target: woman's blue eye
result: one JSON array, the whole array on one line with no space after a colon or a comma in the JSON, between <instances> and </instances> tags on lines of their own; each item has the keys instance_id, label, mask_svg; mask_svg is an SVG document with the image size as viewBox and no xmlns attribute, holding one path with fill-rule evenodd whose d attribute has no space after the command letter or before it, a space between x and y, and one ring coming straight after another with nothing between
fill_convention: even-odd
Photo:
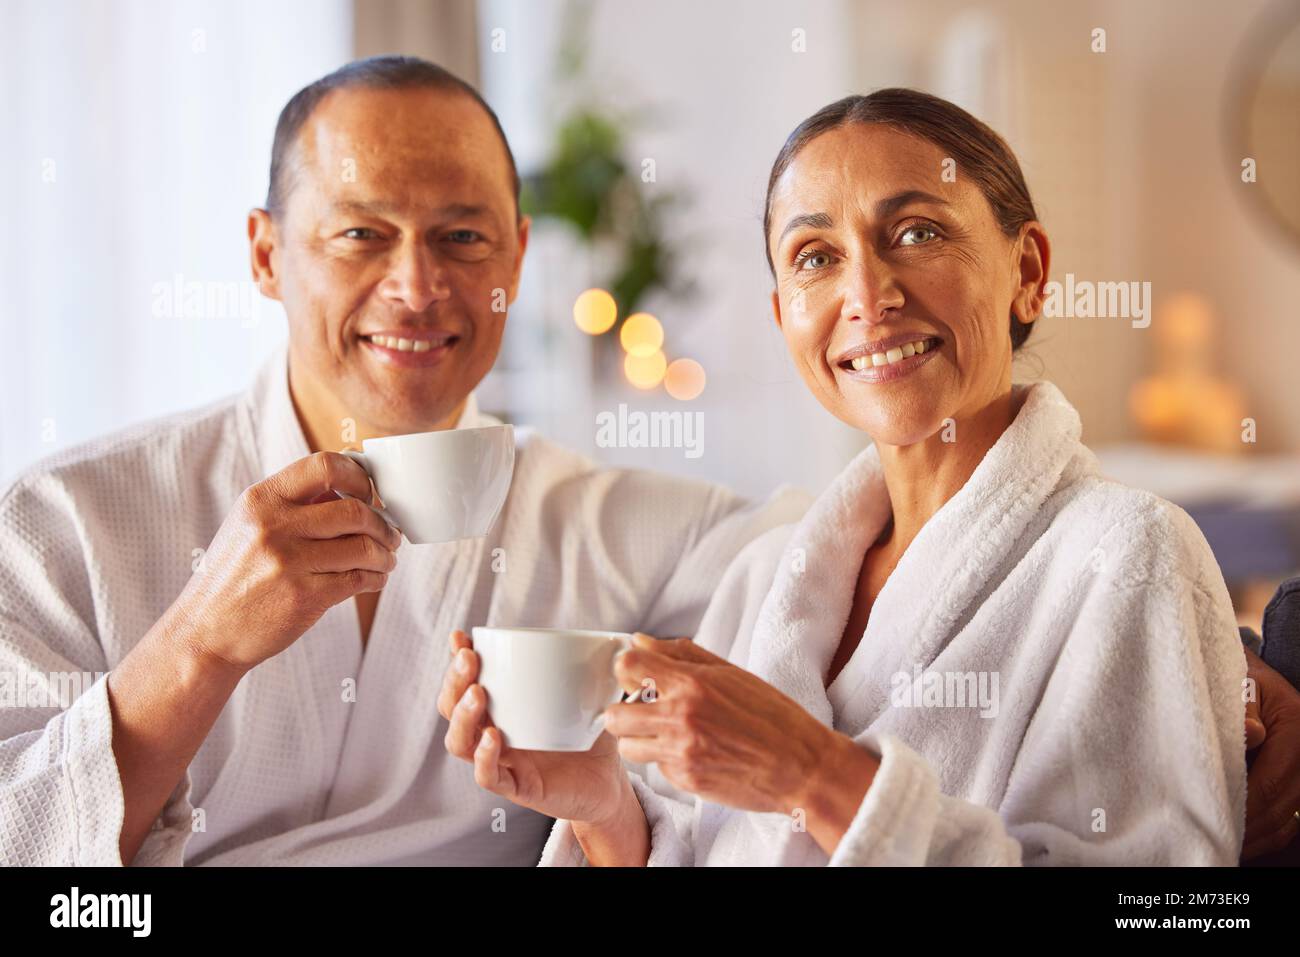
<instances>
[{"instance_id":1,"label":"woman's blue eye","mask_svg":"<svg viewBox=\"0 0 1300 957\"><path fill-rule=\"evenodd\" d=\"M923 225L919 225L907 228L900 237L900 245L917 245L922 244L937 235L936 231L932 227ZM908 241L908 237L916 234L921 234L924 238L914 241Z\"/></svg>"},{"instance_id":2,"label":"woman's blue eye","mask_svg":"<svg viewBox=\"0 0 1300 957\"><path fill-rule=\"evenodd\" d=\"M801 257L798 262L799 269L817 269L829 263L829 255L822 251L813 252ZM819 265L816 263L820 260L824 261Z\"/></svg>"}]
</instances>

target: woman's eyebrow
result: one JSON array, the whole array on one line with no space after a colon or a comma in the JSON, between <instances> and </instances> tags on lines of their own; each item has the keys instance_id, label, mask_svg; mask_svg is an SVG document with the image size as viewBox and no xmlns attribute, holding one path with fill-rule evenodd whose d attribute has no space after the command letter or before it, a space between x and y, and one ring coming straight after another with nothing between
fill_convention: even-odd
<instances>
[{"instance_id":1,"label":"woman's eyebrow","mask_svg":"<svg viewBox=\"0 0 1300 957\"><path fill-rule=\"evenodd\" d=\"M920 190L907 190L881 200L876 204L875 213L878 218L886 218L912 203L925 203L941 206L952 205L939 197ZM833 219L826 213L819 212L794 216L785 225L778 239L779 246L789 232L797 228L806 227L827 229L833 226Z\"/></svg>"},{"instance_id":2,"label":"woman's eyebrow","mask_svg":"<svg viewBox=\"0 0 1300 957\"><path fill-rule=\"evenodd\" d=\"M778 247L790 231L803 227L824 228L832 228L833 220L827 213L820 213L803 214L792 217L786 224L778 238Z\"/></svg>"},{"instance_id":3,"label":"woman's eyebrow","mask_svg":"<svg viewBox=\"0 0 1300 957\"><path fill-rule=\"evenodd\" d=\"M909 204L918 202L941 206L950 206L948 202L934 195L918 190L907 190L881 200L876 205L876 218L887 218Z\"/></svg>"}]
</instances>

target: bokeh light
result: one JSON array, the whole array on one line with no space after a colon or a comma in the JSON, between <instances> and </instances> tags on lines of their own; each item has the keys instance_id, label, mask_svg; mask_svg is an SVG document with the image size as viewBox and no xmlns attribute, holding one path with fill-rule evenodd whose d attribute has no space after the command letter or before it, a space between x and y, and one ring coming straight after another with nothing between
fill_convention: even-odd
<instances>
[{"instance_id":1,"label":"bokeh light","mask_svg":"<svg viewBox=\"0 0 1300 957\"><path fill-rule=\"evenodd\" d=\"M612 328L617 319L617 306L611 294L605 290L597 288L591 288L578 295L573 308L574 320L580 330L591 335L600 335Z\"/></svg>"},{"instance_id":2,"label":"bokeh light","mask_svg":"<svg viewBox=\"0 0 1300 957\"><path fill-rule=\"evenodd\" d=\"M660 350L664 341L664 333L661 324L654 316L647 313L635 313L627 318L620 329L620 341L625 351L631 356L650 357Z\"/></svg>"},{"instance_id":3,"label":"bokeh light","mask_svg":"<svg viewBox=\"0 0 1300 957\"><path fill-rule=\"evenodd\" d=\"M624 366L624 372L629 382L637 388L646 390L656 388L664 378L667 365L666 358L661 351L656 351L650 356L640 356L632 354L625 355Z\"/></svg>"},{"instance_id":4,"label":"bokeh light","mask_svg":"<svg viewBox=\"0 0 1300 957\"><path fill-rule=\"evenodd\" d=\"M685 358L678 358L668 365L664 378L664 387L668 394L674 398L683 401L690 401L701 395L705 388L706 378L703 367L696 360Z\"/></svg>"}]
</instances>

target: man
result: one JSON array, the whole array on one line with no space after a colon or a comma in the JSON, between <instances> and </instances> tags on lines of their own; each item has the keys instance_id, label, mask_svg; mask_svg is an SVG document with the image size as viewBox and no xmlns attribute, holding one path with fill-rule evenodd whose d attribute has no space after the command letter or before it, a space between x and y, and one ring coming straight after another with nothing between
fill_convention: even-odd
<instances>
[{"instance_id":1,"label":"man","mask_svg":"<svg viewBox=\"0 0 1300 957\"><path fill-rule=\"evenodd\" d=\"M25 703L0 709L0 864L528 864L536 862L550 822L478 789L469 767L446 754L437 703L452 630L472 624L573 626L690 636L727 562L754 536L799 516L807 499L786 493L755 509L719 487L646 473L607 470L521 431L510 497L486 540L408 547L374 511L335 493L373 499L366 474L336 451L371 436L495 423L477 410L473 390L494 360L528 240L513 160L495 117L473 89L431 64L403 58L379 58L350 65L296 94L277 124L268 205L248 218L253 271L265 294L283 301L291 328L288 347L265 364L248 393L66 451L29 470L0 498L0 671L23 682ZM1256 733L1276 782L1296 779L1276 703L1295 693L1269 684ZM1288 814L1268 817L1259 841L1276 844L1294 824ZM60 697L65 678L85 672L89 688L73 702ZM1273 811L1295 796L1276 787Z\"/></svg>"},{"instance_id":2,"label":"man","mask_svg":"<svg viewBox=\"0 0 1300 957\"><path fill-rule=\"evenodd\" d=\"M90 688L77 699L0 709L0 861L9 864L531 864L537 861L550 821L477 789L470 770L446 754L436 702L453 630L475 624L593 627L691 635L721 571L742 546L770 526L797 518L807 500L790 493L757 510L714 485L643 473L606 470L521 430L510 496L487 539L411 547L371 508L336 492L374 501L365 471L337 451L372 436L494 424L476 408L473 390L494 363L528 239L513 159L494 115L474 90L432 64L398 57L351 64L297 94L277 123L267 208L249 214L252 269L264 294L284 302L290 328L288 348L263 367L249 393L67 451L22 475L0 503L0 547L9 562L0 594L0 667L49 690L68 672L88 672Z\"/></svg>"}]
</instances>

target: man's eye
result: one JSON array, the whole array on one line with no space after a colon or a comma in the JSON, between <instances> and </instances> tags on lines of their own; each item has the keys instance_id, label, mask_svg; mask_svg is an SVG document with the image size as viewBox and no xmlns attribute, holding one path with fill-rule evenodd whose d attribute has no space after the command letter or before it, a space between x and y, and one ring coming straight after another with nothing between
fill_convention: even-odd
<instances>
[{"instance_id":1,"label":"man's eye","mask_svg":"<svg viewBox=\"0 0 1300 957\"><path fill-rule=\"evenodd\" d=\"M343 235L345 238L361 240L375 238L377 235L374 230L364 227L354 227L344 231Z\"/></svg>"},{"instance_id":2,"label":"man's eye","mask_svg":"<svg viewBox=\"0 0 1300 957\"><path fill-rule=\"evenodd\" d=\"M456 243L471 243L476 242L482 239L481 235L474 231L470 230L457 230L447 234L447 238Z\"/></svg>"},{"instance_id":3,"label":"man's eye","mask_svg":"<svg viewBox=\"0 0 1300 957\"><path fill-rule=\"evenodd\" d=\"M934 228L924 225L916 225L904 230L900 237L900 245L919 245L929 241L937 236L937 232Z\"/></svg>"}]
</instances>

